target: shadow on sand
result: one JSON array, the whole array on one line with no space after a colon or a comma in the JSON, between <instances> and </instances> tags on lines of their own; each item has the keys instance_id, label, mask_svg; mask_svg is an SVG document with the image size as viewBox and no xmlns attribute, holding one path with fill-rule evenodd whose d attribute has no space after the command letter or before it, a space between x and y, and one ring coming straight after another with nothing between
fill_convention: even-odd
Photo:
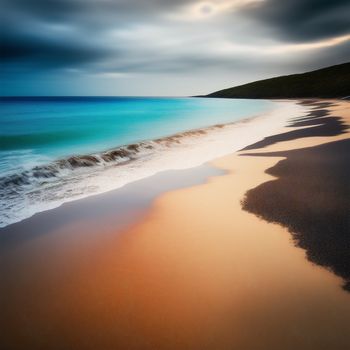
<instances>
[{"instance_id":1,"label":"shadow on sand","mask_svg":"<svg viewBox=\"0 0 350 350\"><path fill-rule=\"evenodd\" d=\"M244 154L245 156L286 157L265 172L278 178L262 184L246 193L242 203L244 209L268 221L281 224L289 229L297 246L306 250L307 257L312 262L332 270L335 274L343 278L344 282L343 288L350 293L350 138L317 146L302 149L278 152ZM315 127L272 136L245 149L252 149L269 145L283 140L289 140L309 136L325 136L343 133L346 127L339 117L324 117L324 112L319 113L320 117L315 117L315 113L311 112L310 118L298 118L292 125L299 126L320 125ZM313 112L319 112L324 110L317 110Z\"/></svg>"}]
</instances>

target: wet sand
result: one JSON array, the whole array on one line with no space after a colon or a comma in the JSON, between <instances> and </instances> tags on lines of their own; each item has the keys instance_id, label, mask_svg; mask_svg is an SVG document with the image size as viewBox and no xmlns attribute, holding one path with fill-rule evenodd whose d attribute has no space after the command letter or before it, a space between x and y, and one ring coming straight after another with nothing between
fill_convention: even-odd
<instances>
[{"instance_id":1,"label":"wet sand","mask_svg":"<svg viewBox=\"0 0 350 350\"><path fill-rule=\"evenodd\" d=\"M341 288L343 281L332 272L307 260L304 250L296 247L287 228L261 219L242 209L241 202L247 191L273 179L264 171L283 159L284 155L264 157L256 156L243 157L238 153L212 162L214 166L226 172L224 175L211 177L207 183L168 192L158 196L136 223L116 230L116 219L110 214L103 218L104 226L86 219L71 220L47 233L11 243L11 248L1 252L1 273L5 298L1 300L3 340L6 349L241 349L245 350L280 349L348 349L350 345L350 294ZM262 149L248 152L272 152L295 149L348 138L347 131L335 135L294 138L267 145ZM350 104L337 102L337 106L325 106L343 118L347 118Z\"/></svg>"}]
</instances>

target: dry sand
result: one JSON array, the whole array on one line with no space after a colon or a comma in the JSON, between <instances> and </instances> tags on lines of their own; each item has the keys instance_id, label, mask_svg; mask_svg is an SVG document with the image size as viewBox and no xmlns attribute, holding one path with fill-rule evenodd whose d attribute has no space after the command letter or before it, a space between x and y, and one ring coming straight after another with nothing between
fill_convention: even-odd
<instances>
[{"instance_id":1,"label":"dry sand","mask_svg":"<svg viewBox=\"0 0 350 350\"><path fill-rule=\"evenodd\" d=\"M265 222L250 214L242 211L240 202L247 190L272 178L263 171L275 164L280 158L241 157L237 154L215 161L214 165L229 172L226 176L212 178L207 184L166 194L159 198L144 221L129 231L123 248L126 259L124 267L132 267L133 272L142 277L139 281L139 291L147 290L147 294L138 293L134 301L151 312L153 326L148 329L153 339L158 339L160 347L165 348L171 344L175 345L175 336L184 348L247 349L346 349L350 347L350 295L341 289L341 280L325 269L315 266L306 260L304 251L295 247L287 230L281 226ZM279 143L266 148L264 152L299 148L347 138L349 133L331 137L314 137ZM349 122L349 103L345 102L331 108Z\"/></svg>"}]
</instances>

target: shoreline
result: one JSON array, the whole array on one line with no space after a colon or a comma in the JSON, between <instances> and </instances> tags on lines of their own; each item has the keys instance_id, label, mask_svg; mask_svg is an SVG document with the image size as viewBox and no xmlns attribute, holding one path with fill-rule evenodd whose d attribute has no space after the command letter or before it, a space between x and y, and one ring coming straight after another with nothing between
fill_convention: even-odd
<instances>
[{"instance_id":1,"label":"shoreline","mask_svg":"<svg viewBox=\"0 0 350 350\"><path fill-rule=\"evenodd\" d=\"M242 349L347 349L350 344L348 325L350 321L350 295L341 289L342 281L331 272L310 263L305 257L305 251L294 246L287 228L271 223L241 209L241 201L247 191L271 181L274 177L264 172L286 158L283 153L263 158L263 154L315 146L319 144L349 138L349 133L331 136L316 136L279 142L261 149L235 153L210 162L221 174L209 172L197 184L160 193L138 220L119 231L114 228L118 220L111 214L107 215L94 227L85 219L73 221L44 235L16 244L2 256L11 271L3 271L9 299L1 309L5 311L7 340L14 348L29 347L58 349L70 347L111 349L117 347L131 349L225 349L235 347ZM335 112L341 113L341 107L333 106ZM284 127L283 132L299 129ZM247 153L260 153L252 156L240 156Z\"/></svg>"},{"instance_id":2,"label":"shoreline","mask_svg":"<svg viewBox=\"0 0 350 350\"><path fill-rule=\"evenodd\" d=\"M348 235L350 228L349 209L350 143L349 133L350 123L350 102L326 106L321 106L332 109L317 109L320 105L316 103L316 107L305 117L293 119L289 125L292 129L276 136L268 137L256 144L246 148L242 156L263 157L284 157L264 172L277 178L273 181L265 182L247 192L242 202L243 209L255 214L269 222L279 223L288 229L296 245L306 250L308 260L329 269L339 276L343 278L343 288L350 293L350 242ZM284 148L283 144L291 140L296 142L297 146ZM310 128L296 130L292 127L306 127ZM340 110L340 116L334 113Z\"/></svg>"},{"instance_id":3,"label":"shoreline","mask_svg":"<svg viewBox=\"0 0 350 350\"><path fill-rule=\"evenodd\" d=\"M0 202L0 227L19 222L38 213L59 207L63 204L108 192L122 187L128 184L156 174L162 171L193 168L214 159L237 150L253 142L257 141L266 134L272 134L285 123L285 118L279 117L303 109L290 101L284 103L279 101L267 112L224 124L213 125L205 128L194 129L152 140L126 145L96 153L71 156L57 160L47 164L39 165L22 172L8 175L0 178L1 197Z\"/></svg>"}]
</instances>

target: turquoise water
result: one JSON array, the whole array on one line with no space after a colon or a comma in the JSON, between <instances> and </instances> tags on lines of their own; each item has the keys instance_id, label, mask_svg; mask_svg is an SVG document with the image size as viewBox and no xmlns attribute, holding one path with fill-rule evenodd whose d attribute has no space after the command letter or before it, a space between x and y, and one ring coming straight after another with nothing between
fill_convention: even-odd
<instances>
[{"instance_id":1,"label":"turquoise water","mask_svg":"<svg viewBox=\"0 0 350 350\"><path fill-rule=\"evenodd\" d=\"M254 124L249 117L267 114L275 108L277 103L260 100L237 100L190 98L121 98L0 98L0 227L22 220L39 212L57 207L65 202L112 190L164 170L189 168L234 151L259 139L264 134L266 126L271 129L276 123ZM198 131L188 133L189 129ZM219 124L223 126L213 127Z\"/></svg>"},{"instance_id":2,"label":"turquoise water","mask_svg":"<svg viewBox=\"0 0 350 350\"><path fill-rule=\"evenodd\" d=\"M119 146L138 142L144 140L150 140L192 129L200 128L220 123L226 123L244 118L267 110L272 102L265 101L183 98L126 98L90 98L2 99L0 103L0 171L6 172L18 169L19 165L42 163L47 161L72 155L88 154L102 151ZM16 157L16 164L11 164L14 153Z\"/></svg>"}]
</instances>

